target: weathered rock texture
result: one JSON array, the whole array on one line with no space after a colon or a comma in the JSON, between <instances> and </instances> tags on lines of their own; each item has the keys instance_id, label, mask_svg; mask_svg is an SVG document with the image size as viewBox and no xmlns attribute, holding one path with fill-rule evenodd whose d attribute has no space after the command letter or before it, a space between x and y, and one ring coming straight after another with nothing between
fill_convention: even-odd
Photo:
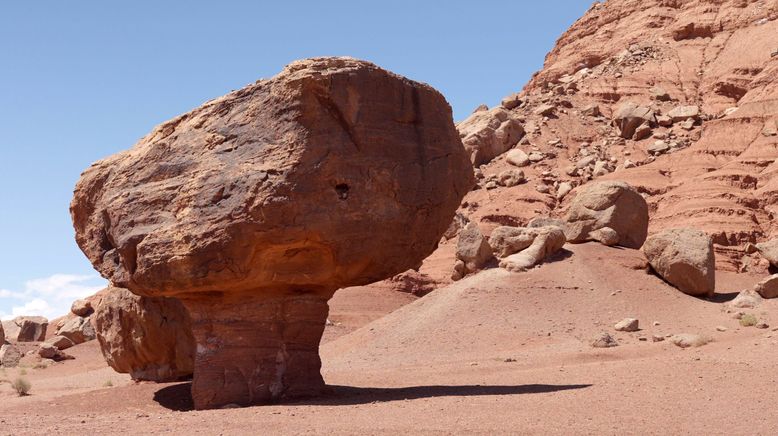
<instances>
[{"instance_id":1,"label":"weathered rock texture","mask_svg":"<svg viewBox=\"0 0 778 436\"><path fill-rule=\"evenodd\" d=\"M443 97L432 88L385 71L369 63L345 58L323 58L294 62L272 79L261 81L206 104L158 127L131 149L94 164L83 175L76 188L71 210L79 245L98 271L116 285L143 296L176 296L188 307L198 348L192 392L197 409L234 404L263 403L293 396L319 393L324 385L319 372L318 342L327 316L327 301L338 288L381 280L415 267L435 249L463 196L473 185L473 170L452 120L451 109Z\"/></svg>"},{"instance_id":2,"label":"weathered rock texture","mask_svg":"<svg viewBox=\"0 0 778 436\"><path fill-rule=\"evenodd\" d=\"M549 226L549 227L532 228L535 232L535 236L532 242L528 247L521 250L502 259L499 264L500 267L513 272L522 272L531 268L540 263L549 256L557 252L564 246L566 239L564 232L558 227Z\"/></svg>"},{"instance_id":3,"label":"weathered rock texture","mask_svg":"<svg viewBox=\"0 0 778 436\"><path fill-rule=\"evenodd\" d=\"M624 180L646 197L651 213L650 234L669 228L692 227L706 232L713 238L718 268L733 271L745 268L743 252L748 243L756 244L778 236L778 131L778 56L770 56L776 49L775 36L778 32L778 2L759 0L611 0L596 3L559 38L543 67L513 100L522 102L508 111L510 117L520 121L526 133L520 141L522 150L537 150L545 159L537 162L521 159L522 169L530 183L509 188L479 189L467 195L464 205L469 218L477 223L496 216L522 224L539 215L563 217L574 194L557 198L558 190L570 183L575 187L600 180ZM613 116L627 102L650 109L655 115L656 123L647 122L651 136L640 139L621 131ZM485 178L512 167L507 153L496 157L480 169ZM678 117L693 114L695 109L674 110L680 107L698 107L698 116L681 121ZM662 152L654 156L649 147L663 140ZM541 179L544 193L535 189ZM597 161L608 163L596 170Z\"/></svg>"},{"instance_id":4,"label":"weathered rock texture","mask_svg":"<svg viewBox=\"0 0 778 436\"><path fill-rule=\"evenodd\" d=\"M133 379L161 382L175 381L192 375L194 366L195 346L190 317L185 307L177 299L162 297L140 297L123 288L110 287L104 291L93 316L97 338L106 361L117 372L130 374Z\"/></svg>"},{"instance_id":5,"label":"weathered rock texture","mask_svg":"<svg viewBox=\"0 0 778 436\"><path fill-rule=\"evenodd\" d=\"M635 189L623 182L611 181L590 184L580 191L572 203L566 218L567 223L565 230L569 242L583 242L591 240L603 240L608 245L613 245L613 231L618 236L617 243L625 247L637 249L641 247L647 236L648 222L648 207L645 200ZM605 228L610 230L603 232L595 232Z\"/></svg>"},{"instance_id":6,"label":"weathered rock texture","mask_svg":"<svg viewBox=\"0 0 778 436\"><path fill-rule=\"evenodd\" d=\"M643 247L643 251L652 267L661 277L684 293L696 296L712 296L715 288L715 260L712 240L706 233L694 229L672 229L650 236L646 241Z\"/></svg>"},{"instance_id":7,"label":"weathered rock texture","mask_svg":"<svg viewBox=\"0 0 778 436\"><path fill-rule=\"evenodd\" d=\"M39 342L45 339L46 330L48 326L48 321L45 317L35 316L21 316L9 321L2 322L5 332L5 336L9 341L18 342Z\"/></svg>"}]
</instances>

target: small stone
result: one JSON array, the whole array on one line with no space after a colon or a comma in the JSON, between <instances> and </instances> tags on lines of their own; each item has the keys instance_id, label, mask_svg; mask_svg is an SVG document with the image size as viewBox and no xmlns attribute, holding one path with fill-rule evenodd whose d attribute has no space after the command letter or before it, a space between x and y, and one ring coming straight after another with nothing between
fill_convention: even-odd
<instances>
[{"instance_id":1,"label":"small stone","mask_svg":"<svg viewBox=\"0 0 778 436\"><path fill-rule=\"evenodd\" d=\"M531 152L528 157L528 158L531 162L536 163L542 161L545 157L542 153L538 152Z\"/></svg>"},{"instance_id":2,"label":"small stone","mask_svg":"<svg viewBox=\"0 0 778 436\"><path fill-rule=\"evenodd\" d=\"M769 324L763 321L759 321L755 326L756 328L761 329L765 329L769 328Z\"/></svg>"},{"instance_id":3,"label":"small stone","mask_svg":"<svg viewBox=\"0 0 778 436\"><path fill-rule=\"evenodd\" d=\"M639 323L638 319L630 318L625 318L614 326L615 330L619 331L628 332L634 332L639 330Z\"/></svg>"},{"instance_id":4,"label":"small stone","mask_svg":"<svg viewBox=\"0 0 778 436\"><path fill-rule=\"evenodd\" d=\"M651 324L653 324L653 326L659 326L660 324L660 322L659 321L655 321Z\"/></svg>"},{"instance_id":5,"label":"small stone","mask_svg":"<svg viewBox=\"0 0 778 436\"><path fill-rule=\"evenodd\" d=\"M682 333L680 334L672 335L669 339L673 344L681 348L699 347L704 345L710 342L708 338L695 334Z\"/></svg>"},{"instance_id":6,"label":"small stone","mask_svg":"<svg viewBox=\"0 0 778 436\"><path fill-rule=\"evenodd\" d=\"M665 339L665 337L661 335L654 334L653 336L652 334L652 342L663 342Z\"/></svg>"},{"instance_id":7,"label":"small stone","mask_svg":"<svg viewBox=\"0 0 778 436\"><path fill-rule=\"evenodd\" d=\"M726 332L728 329L726 327L722 326L717 326L716 329L717 331L722 332Z\"/></svg>"},{"instance_id":8,"label":"small stone","mask_svg":"<svg viewBox=\"0 0 778 436\"><path fill-rule=\"evenodd\" d=\"M528 155L523 151L519 149L512 149L507 153L506 160L509 164L519 167L523 167L529 165L530 161Z\"/></svg>"},{"instance_id":9,"label":"small stone","mask_svg":"<svg viewBox=\"0 0 778 436\"><path fill-rule=\"evenodd\" d=\"M535 115L544 116L551 116L555 114L556 110L557 109L553 106L548 104L543 104L536 108L534 112Z\"/></svg>"},{"instance_id":10,"label":"small stone","mask_svg":"<svg viewBox=\"0 0 778 436\"><path fill-rule=\"evenodd\" d=\"M607 332L603 332L595 338L591 344L592 347L597 348L608 348L618 346L618 342Z\"/></svg>"}]
</instances>

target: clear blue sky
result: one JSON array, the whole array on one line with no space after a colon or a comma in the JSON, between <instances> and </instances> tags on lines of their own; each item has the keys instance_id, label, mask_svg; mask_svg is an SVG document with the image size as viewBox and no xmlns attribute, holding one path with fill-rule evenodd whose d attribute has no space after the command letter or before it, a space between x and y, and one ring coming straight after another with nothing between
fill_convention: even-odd
<instances>
[{"instance_id":1,"label":"clear blue sky","mask_svg":"<svg viewBox=\"0 0 778 436\"><path fill-rule=\"evenodd\" d=\"M0 317L32 311L54 314L64 311L74 296L91 292L102 284L74 242L68 207L74 185L82 170L95 160L130 147L157 124L258 79L272 76L293 59L325 55L346 55L370 60L385 68L437 87L449 100L459 121L480 104L496 105L502 97L521 88L534 71L538 70L557 37L589 7L591 0L521 1L280 1L49 1L3 2L0 6L0 257Z\"/></svg>"}]
</instances>

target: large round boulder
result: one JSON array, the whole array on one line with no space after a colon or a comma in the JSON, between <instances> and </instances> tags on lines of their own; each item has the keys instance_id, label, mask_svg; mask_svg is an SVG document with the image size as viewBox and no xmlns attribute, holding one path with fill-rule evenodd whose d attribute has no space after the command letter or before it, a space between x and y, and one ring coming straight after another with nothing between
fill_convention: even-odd
<instances>
[{"instance_id":1,"label":"large round boulder","mask_svg":"<svg viewBox=\"0 0 778 436\"><path fill-rule=\"evenodd\" d=\"M701 230L685 229L670 229L648 237L642 249L654 271L667 282L686 294L696 296L712 296L715 289L715 258L712 239Z\"/></svg>"},{"instance_id":2,"label":"large round boulder","mask_svg":"<svg viewBox=\"0 0 778 436\"><path fill-rule=\"evenodd\" d=\"M436 248L462 198L473 186L473 170L453 123L450 106L434 88L391 73L369 63L348 58L319 58L295 62L271 79L256 82L157 127L131 149L94 164L83 175L76 188L71 207L77 242L98 271L112 282L141 296L178 296L190 312L199 351L196 356L192 397L198 410L232 404L264 403L294 396L316 394L324 388L317 349L328 311L327 301L338 288L376 282L415 267Z\"/></svg>"},{"instance_id":3,"label":"large round boulder","mask_svg":"<svg viewBox=\"0 0 778 436\"><path fill-rule=\"evenodd\" d=\"M191 320L185 307L177 299L162 297L141 297L121 288L110 287L104 291L92 317L97 337L103 354L108 364L117 372L130 374L133 379L160 382L175 381L192 375L194 364L195 345L191 327Z\"/></svg>"},{"instance_id":4,"label":"large round boulder","mask_svg":"<svg viewBox=\"0 0 778 436\"><path fill-rule=\"evenodd\" d=\"M602 232L596 232L604 228L609 228L618 235L618 245L629 248L639 249L646 239L648 228L648 206L645 200L633 187L622 181L604 181L587 184L577 195L571 204L566 219L564 230L569 242L578 243L594 240L602 241ZM609 246L613 241L613 237L609 236ZM609 229L606 234L613 235Z\"/></svg>"}]
</instances>

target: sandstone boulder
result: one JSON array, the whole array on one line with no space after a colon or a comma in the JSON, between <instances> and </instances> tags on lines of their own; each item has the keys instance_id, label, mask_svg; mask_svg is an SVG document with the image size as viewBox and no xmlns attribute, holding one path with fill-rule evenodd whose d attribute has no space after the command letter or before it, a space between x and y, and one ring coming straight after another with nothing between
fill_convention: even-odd
<instances>
[{"instance_id":1,"label":"sandstone boulder","mask_svg":"<svg viewBox=\"0 0 778 436\"><path fill-rule=\"evenodd\" d=\"M588 183L578 194L572 202L566 217L566 226L565 230L569 242L578 243L596 239L590 233L603 228L607 227L618 233L618 244L625 247L637 249L641 247L647 236L648 224L648 206L644 198L633 188L624 182L616 181Z\"/></svg>"},{"instance_id":2,"label":"sandstone boulder","mask_svg":"<svg viewBox=\"0 0 778 436\"><path fill-rule=\"evenodd\" d=\"M457 243L456 258L464 264L464 272L462 276L478 271L492 258L492 250L487 239L482 233L476 223L470 222L460 233L459 238Z\"/></svg>"},{"instance_id":3,"label":"sandstone boulder","mask_svg":"<svg viewBox=\"0 0 778 436\"><path fill-rule=\"evenodd\" d=\"M620 136L626 139L632 139L637 129L644 124L649 125L655 123L655 115L652 109L648 107L638 105L632 102L626 102L617 109L613 116L614 125L620 130Z\"/></svg>"},{"instance_id":4,"label":"sandstone boulder","mask_svg":"<svg viewBox=\"0 0 778 436\"><path fill-rule=\"evenodd\" d=\"M488 244L491 248L494 256L501 259L515 253L525 249L530 246L537 236L539 228L528 228L505 226L501 226L494 229L491 234Z\"/></svg>"},{"instance_id":5,"label":"sandstone boulder","mask_svg":"<svg viewBox=\"0 0 778 436\"><path fill-rule=\"evenodd\" d=\"M71 306L71 312L75 315L81 317L87 317L93 313L93 309L91 301L87 299L83 299L81 300L76 300Z\"/></svg>"},{"instance_id":6,"label":"sandstone boulder","mask_svg":"<svg viewBox=\"0 0 778 436\"><path fill-rule=\"evenodd\" d=\"M328 312L327 302L338 288L377 282L417 266L435 249L463 197L473 186L473 168L453 123L450 105L435 89L388 72L372 64L348 58L319 58L295 62L271 79L259 81L161 125L132 148L93 165L83 175L76 188L71 209L78 244L99 272L118 286L147 297L173 296L179 298L191 313L193 333L200 350L196 355L192 393L196 409L264 403L323 391L318 347ZM493 129L496 143L510 143L518 130L515 123Z\"/></svg>"},{"instance_id":7,"label":"sandstone boulder","mask_svg":"<svg viewBox=\"0 0 778 436\"><path fill-rule=\"evenodd\" d=\"M525 152L520 149L511 149L507 154L506 158L507 162L513 165L518 167L522 167L526 166L530 164L529 156Z\"/></svg>"},{"instance_id":8,"label":"sandstone boulder","mask_svg":"<svg viewBox=\"0 0 778 436\"><path fill-rule=\"evenodd\" d=\"M673 122L680 122L688 120L696 120L700 115L700 110L698 106L679 106L666 113L671 118Z\"/></svg>"},{"instance_id":9,"label":"sandstone boulder","mask_svg":"<svg viewBox=\"0 0 778 436\"><path fill-rule=\"evenodd\" d=\"M95 339L96 335L94 328L89 318L85 318L80 316L74 316L67 318L63 325L56 330L56 335L62 336L68 338L75 344L80 344Z\"/></svg>"},{"instance_id":10,"label":"sandstone boulder","mask_svg":"<svg viewBox=\"0 0 778 436\"><path fill-rule=\"evenodd\" d=\"M762 257L766 259L774 267L778 267L778 238L755 244L756 249Z\"/></svg>"},{"instance_id":11,"label":"sandstone boulder","mask_svg":"<svg viewBox=\"0 0 778 436\"><path fill-rule=\"evenodd\" d=\"M7 343L0 345L0 366L8 368L19 366L18 365L22 357L21 350L15 345Z\"/></svg>"},{"instance_id":12,"label":"sandstone boulder","mask_svg":"<svg viewBox=\"0 0 778 436\"><path fill-rule=\"evenodd\" d=\"M44 342L38 349L37 354L43 359L50 359L57 362L65 360L71 360L75 358L54 346Z\"/></svg>"},{"instance_id":13,"label":"sandstone boulder","mask_svg":"<svg viewBox=\"0 0 778 436\"><path fill-rule=\"evenodd\" d=\"M60 350L64 350L69 348L75 345L71 340L66 337L62 336L53 336L42 343L48 345L55 347Z\"/></svg>"},{"instance_id":14,"label":"sandstone boulder","mask_svg":"<svg viewBox=\"0 0 778 436\"><path fill-rule=\"evenodd\" d=\"M444 233L443 238L447 240L453 239L454 237L458 236L459 232L470 222L469 218L461 212L456 212L453 219L451 223L447 229Z\"/></svg>"},{"instance_id":15,"label":"sandstone boulder","mask_svg":"<svg viewBox=\"0 0 778 436\"><path fill-rule=\"evenodd\" d=\"M520 184L526 182L526 180L523 171L516 169L509 169L501 172L498 176L496 181L498 185L505 187L512 187Z\"/></svg>"},{"instance_id":16,"label":"sandstone boulder","mask_svg":"<svg viewBox=\"0 0 778 436\"><path fill-rule=\"evenodd\" d=\"M706 233L693 229L670 229L651 236L646 241L642 249L653 269L666 281L681 291L689 295L700 296L712 296L715 289L715 260L712 240Z\"/></svg>"},{"instance_id":17,"label":"sandstone boulder","mask_svg":"<svg viewBox=\"0 0 778 436\"><path fill-rule=\"evenodd\" d=\"M46 330L48 326L48 321L45 317L35 316L21 316L9 321L3 321L3 325L5 332L5 336L7 340L15 342L39 342L45 339Z\"/></svg>"},{"instance_id":18,"label":"sandstone boulder","mask_svg":"<svg viewBox=\"0 0 778 436\"><path fill-rule=\"evenodd\" d=\"M541 263L544 259L562 249L566 241L566 237L561 228L551 226L536 228L537 233L531 244L526 248L514 254L508 256L502 259L499 264L500 267L512 272L523 272Z\"/></svg>"},{"instance_id":19,"label":"sandstone boulder","mask_svg":"<svg viewBox=\"0 0 778 436\"><path fill-rule=\"evenodd\" d=\"M614 329L617 331L630 332L634 332L639 330L639 320L634 318L626 318L621 321L615 324Z\"/></svg>"},{"instance_id":20,"label":"sandstone boulder","mask_svg":"<svg viewBox=\"0 0 778 436\"><path fill-rule=\"evenodd\" d=\"M195 348L190 317L184 306L177 299L161 297L143 297L135 295L125 289L109 287L97 307L93 316L97 338L106 361L117 372L130 374L133 379L160 382L175 381L192 375L194 366Z\"/></svg>"},{"instance_id":21,"label":"sandstone boulder","mask_svg":"<svg viewBox=\"0 0 778 436\"><path fill-rule=\"evenodd\" d=\"M522 124L507 110L501 107L497 107L488 111L475 112L457 125L463 143L469 154L472 164L476 166L486 163L514 147L525 134Z\"/></svg>"},{"instance_id":22,"label":"sandstone boulder","mask_svg":"<svg viewBox=\"0 0 778 436\"><path fill-rule=\"evenodd\" d=\"M778 298L778 274L775 274L764 279L755 285L754 290L762 297L767 299Z\"/></svg>"}]
</instances>

